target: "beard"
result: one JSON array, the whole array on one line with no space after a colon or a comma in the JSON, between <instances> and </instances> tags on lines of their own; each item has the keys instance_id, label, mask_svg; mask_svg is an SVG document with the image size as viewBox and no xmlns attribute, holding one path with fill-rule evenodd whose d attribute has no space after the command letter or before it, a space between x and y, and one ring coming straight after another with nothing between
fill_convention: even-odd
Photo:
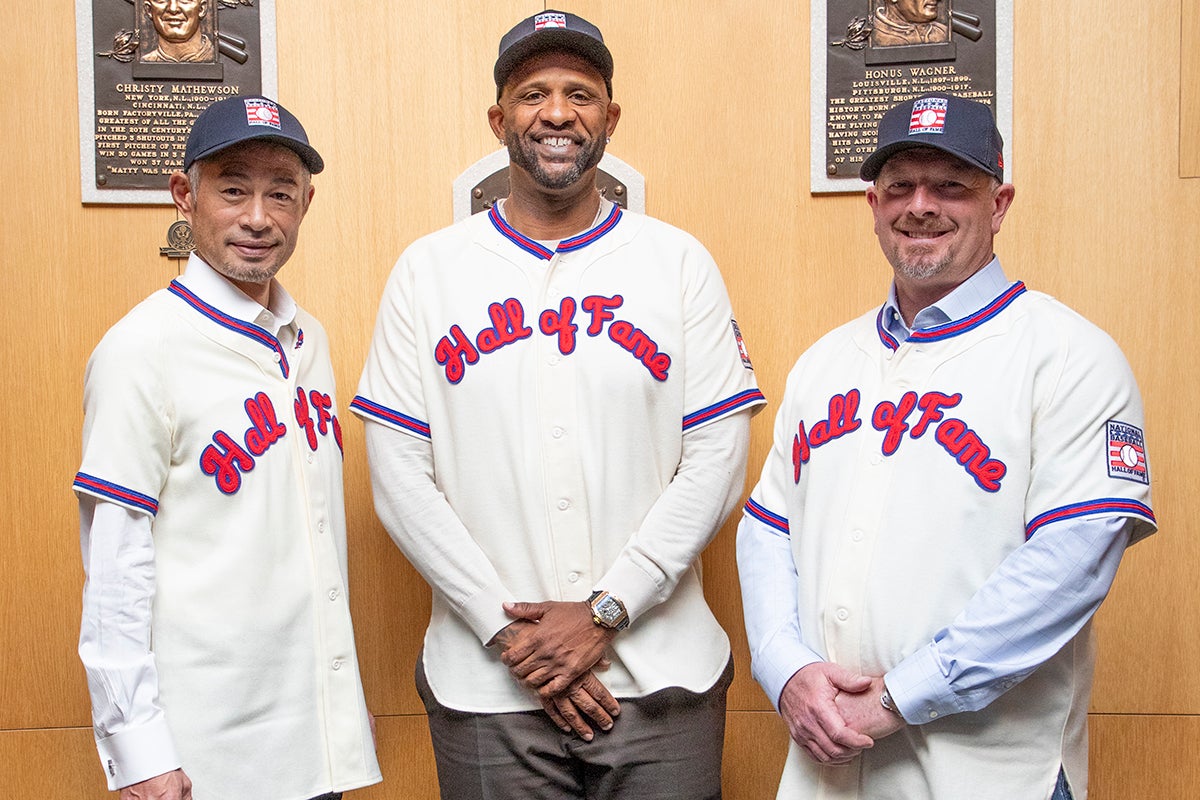
<instances>
[{"instance_id":1,"label":"beard","mask_svg":"<svg viewBox=\"0 0 1200 800\"><path fill-rule=\"evenodd\" d=\"M948 253L937 259L931 256L907 258L897 255L893 263L896 270L909 279L917 281L926 280L935 276L944 270L952 262L952 257Z\"/></svg>"},{"instance_id":2,"label":"beard","mask_svg":"<svg viewBox=\"0 0 1200 800\"><path fill-rule=\"evenodd\" d=\"M577 183L588 170L598 165L604 153L605 143L603 138L596 138L589 143L585 140L573 162L564 168L553 173L547 170L529 145L513 131L508 131L505 137L505 142L512 164L519 167L529 174L539 186L546 189L555 190L565 189Z\"/></svg>"}]
</instances>

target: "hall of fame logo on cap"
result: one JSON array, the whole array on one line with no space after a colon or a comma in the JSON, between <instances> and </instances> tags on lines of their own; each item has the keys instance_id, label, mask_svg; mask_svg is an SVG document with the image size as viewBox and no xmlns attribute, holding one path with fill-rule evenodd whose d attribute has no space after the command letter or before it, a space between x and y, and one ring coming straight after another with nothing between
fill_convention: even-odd
<instances>
[{"instance_id":1,"label":"hall of fame logo on cap","mask_svg":"<svg viewBox=\"0 0 1200 800\"><path fill-rule=\"evenodd\" d=\"M535 30L541 30L545 28L567 28L565 13L544 13L535 16L534 21Z\"/></svg>"},{"instance_id":2,"label":"hall of fame logo on cap","mask_svg":"<svg viewBox=\"0 0 1200 800\"><path fill-rule=\"evenodd\" d=\"M946 98L924 98L914 102L910 120L909 135L922 134L943 134L948 101Z\"/></svg>"},{"instance_id":3,"label":"hall of fame logo on cap","mask_svg":"<svg viewBox=\"0 0 1200 800\"><path fill-rule=\"evenodd\" d=\"M247 119L247 124L253 126L267 126L277 129L281 129L280 118L278 107L270 101L259 99L245 99Z\"/></svg>"},{"instance_id":4,"label":"hall of fame logo on cap","mask_svg":"<svg viewBox=\"0 0 1200 800\"><path fill-rule=\"evenodd\" d=\"M1149 480L1143 433L1141 429L1133 425L1115 420L1110 420L1107 424L1107 459L1109 476L1147 484Z\"/></svg>"}]
</instances>

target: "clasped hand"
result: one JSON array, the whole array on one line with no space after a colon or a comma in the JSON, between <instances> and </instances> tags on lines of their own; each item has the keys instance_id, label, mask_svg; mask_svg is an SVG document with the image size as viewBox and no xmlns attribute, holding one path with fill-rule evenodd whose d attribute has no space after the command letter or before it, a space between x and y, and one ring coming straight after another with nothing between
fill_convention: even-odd
<instances>
[{"instance_id":1,"label":"clasped hand","mask_svg":"<svg viewBox=\"0 0 1200 800\"><path fill-rule=\"evenodd\" d=\"M616 631L594 625L590 608L586 603L548 601L537 603L505 603L505 611L516 620L497 634L495 642L501 649L501 660L521 685L537 693L543 708L559 728L566 732L574 732L588 742L594 737L593 724L604 730L610 730L620 706L592 671L609 666L604 654Z\"/></svg>"},{"instance_id":2,"label":"clasped hand","mask_svg":"<svg viewBox=\"0 0 1200 800\"><path fill-rule=\"evenodd\" d=\"M823 765L847 764L876 741L898 731L905 724L899 716L882 707L879 700L883 687L883 678L859 675L836 664L817 661L797 671L789 680L780 696L780 712L787 724L792 739L801 746L812 760Z\"/></svg>"}]
</instances>

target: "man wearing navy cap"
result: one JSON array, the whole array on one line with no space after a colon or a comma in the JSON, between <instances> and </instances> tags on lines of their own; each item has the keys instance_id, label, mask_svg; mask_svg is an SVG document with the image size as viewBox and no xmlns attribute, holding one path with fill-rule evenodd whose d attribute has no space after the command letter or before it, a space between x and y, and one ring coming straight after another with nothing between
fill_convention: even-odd
<instances>
[{"instance_id":1,"label":"man wearing navy cap","mask_svg":"<svg viewBox=\"0 0 1200 800\"><path fill-rule=\"evenodd\" d=\"M1093 664L1090 618L1108 591L1126 546L1154 532L1141 400L1128 364L1110 337L1060 303L1007 278L992 247L1015 193L1004 177L1001 137L986 105L935 93L898 104L880 122L877 148L860 168L881 249L894 270L891 290L883 305L826 335L797 360L776 420L774 442L738 530L738 558L753 673L788 724L792 742L777 797L936 800L1086 797L1086 723Z\"/></svg>"},{"instance_id":2,"label":"man wearing navy cap","mask_svg":"<svg viewBox=\"0 0 1200 800\"><path fill-rule=\"evenodd\" d=\"M432 615L416 677L427 712L444 800L555 798L700 799L720 797L726 690L732 677L729 642L703 598L698 557L742 493L750 414L764 402L741 344L721 275L706 250L685 232L615 205L596 191L596 170L621 111L612 100L613 59L597 27L572 14L553 10L533 15L504 35L494 70L498 101L487 112L492 132L509 149L511 194L488 211L417 241L403 253L385 289L370 353L352 408L364 419L377 512L394 539L434 589Z\"/></svg>"},{"instance_id":3,"label":"man wearing navy cap","mask_svg":"<svg viewBox=\"0 0 1200 800\"><path fill-rule=\"evenodd\" d=\"M124 800L304 800L330 797L380 780L356 656L348 602L342 476L342 436L327 338L319 323L296 304L274 277L295 250L299 228L314 193L309 177L325 167L298 120L282 106L265 97L230 97L211 106L196 119L187 143L183 168L168 183L177 208L191 225L196 246L183 275L139 304L108 331L87 362L82 461L74 483L79 502L85 583L79 652L88 676L97 745L108 786Z\"/></svg>"}]
</instances>

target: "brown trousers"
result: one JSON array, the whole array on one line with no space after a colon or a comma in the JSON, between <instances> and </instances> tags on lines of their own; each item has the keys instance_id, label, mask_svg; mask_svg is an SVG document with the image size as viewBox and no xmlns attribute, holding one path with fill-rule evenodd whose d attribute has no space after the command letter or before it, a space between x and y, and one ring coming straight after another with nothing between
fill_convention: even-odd
<instances>
[{"instance_id":1,"label":"brown trousers","mask_svg":"<svg viewBox=\"0 0 1200 800\"><path fill-rule=\"evenodd\" d=\"M420 658L415 671L417 688L427 710L442 800L721 800L721 765L727 691L733 676L732 657L715 685L699 695L680 688L670 688L639 698L619 698L621 712L610 732L597 731L592 743L561 731L543 711L488 714L465 713L440 705L429 687Z\"/></svg>"}]
</instances>

